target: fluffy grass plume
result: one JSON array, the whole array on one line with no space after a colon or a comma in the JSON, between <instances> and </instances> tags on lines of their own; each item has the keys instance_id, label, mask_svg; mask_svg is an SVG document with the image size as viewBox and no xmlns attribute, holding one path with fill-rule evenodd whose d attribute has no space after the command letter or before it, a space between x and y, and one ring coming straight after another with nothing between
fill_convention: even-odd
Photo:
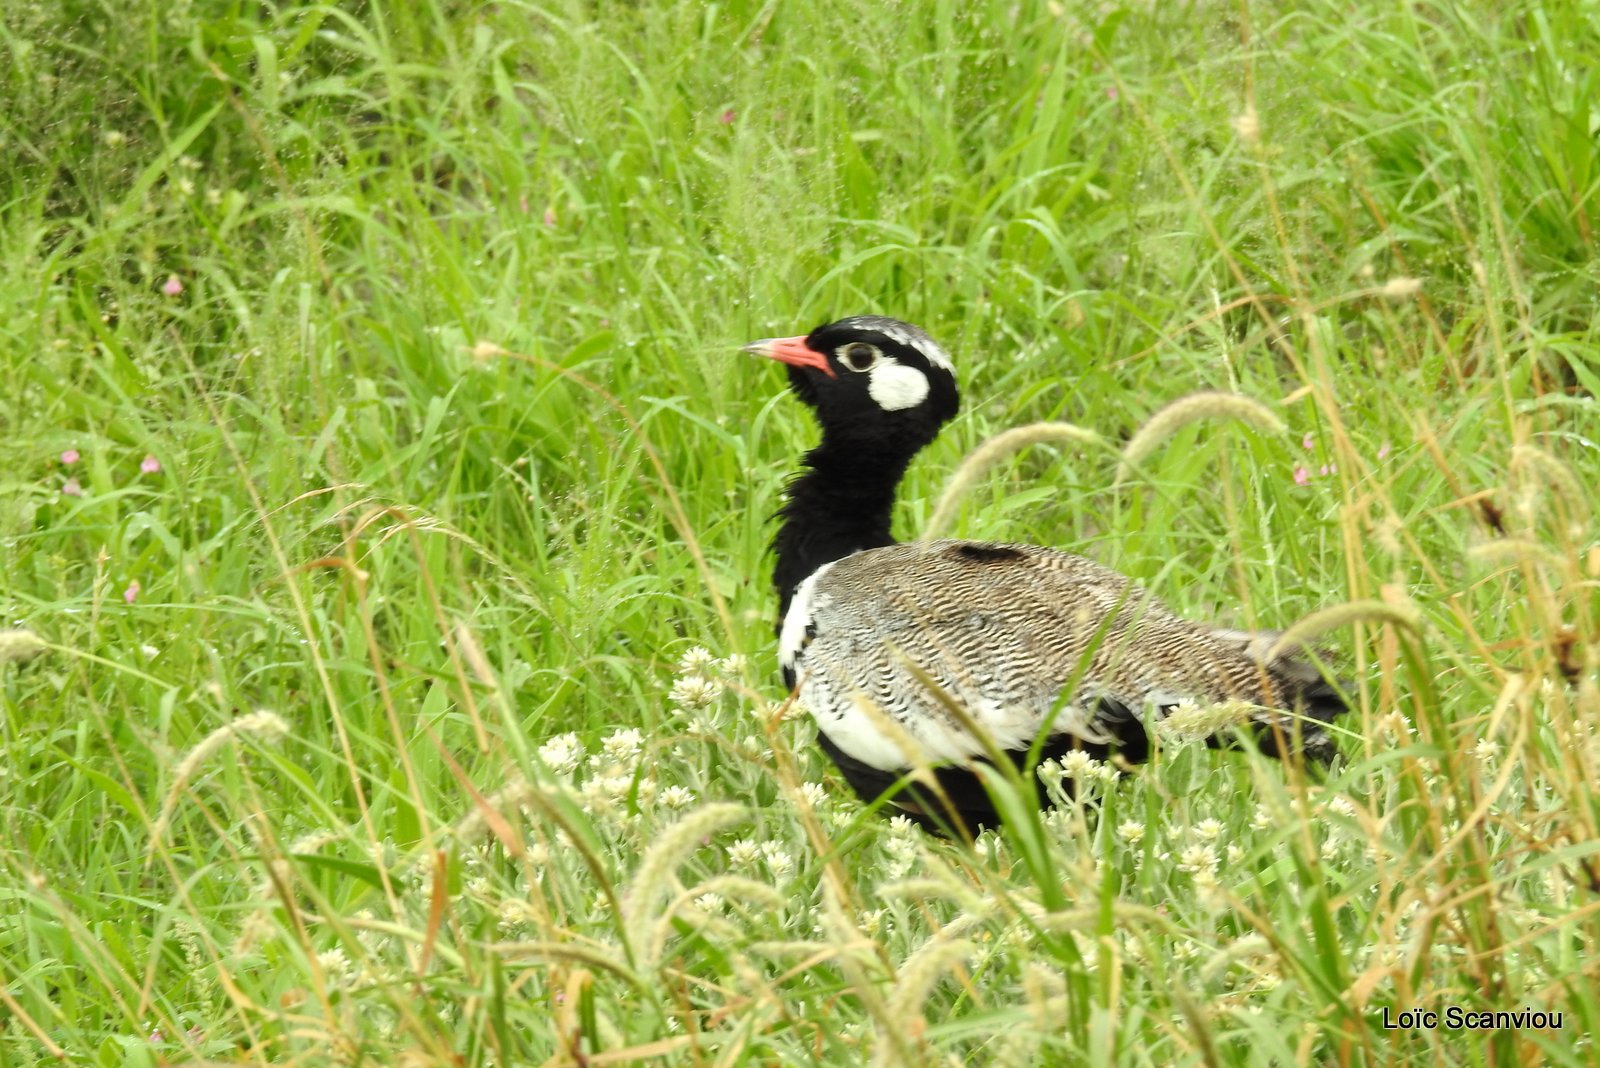
<instances>
[{"instance_id":1,"label":"fluffy grass plume","mask_svg":"<svg viewBox=\"0 0 1600 1068\"><path fill-rule=\"evenodd\" d=\"M964 459L951 476L922 534L924 540L937 539L945 534L962 502L987 472L1003 459L1035 444L1062 442L1084 445L1100 445L1102 439L1094 432L1072 424L1056 422L1039 422L1005 430L990 437Z\"/></svg>"},{"instance_id":2,"label":"fluffy grass plume","mask_svg":"<svg viewBox=\"0 0 1600 1068\"><path fill-rule=\"evenodd\" d=\"M1590 1065L1600 924L1600 564L1595 112L1600 26L1586 4L1336 3L791 2L47 3L0 5L0 331L0 802L0 1064L623 1064ZM771 516L814 431L775 367L737 355L741 342L868 311L928 324L960 358L964 412L908 472L895 528L1058 545L1124 571L1182 613L1243 632L1316 635L1357 705L1321 778L1185 739L1237 708L1186 709L1156 762L1131 774L1070 756L1042 777L1058 809L1036 816L999 776L1015 825L966 845L941 842L852 800L781 688L772 652ZM1259 398L1258 434L1184 417L1197 393ZM1137 464L1140 493L1117 489L1119 442ZM1447 1026L1449 1011L1514 1014L1479 1028ZM1410 1011L1438 1012L1439 1027L1385 1027ZM1071 462L1011 450L1048 437Z\"/></svg>"},{"instance_id":3,"label":"fluffy grass plume","mask_svg":"<svg viewBox=\"0 0 1600 1068\"><path fill-rule=\"evenodd\" d=\"M1180 397L1150 417L1124 445L1115 477L1120 482L1130 477L1139 464L1176 433L1179 428L1201 420L1224 420L1240 422L1270 434L1283 434L1285 427L1283 421L1261 402L1241 395L1210 391Z\"/></svg>"}]
</instances>

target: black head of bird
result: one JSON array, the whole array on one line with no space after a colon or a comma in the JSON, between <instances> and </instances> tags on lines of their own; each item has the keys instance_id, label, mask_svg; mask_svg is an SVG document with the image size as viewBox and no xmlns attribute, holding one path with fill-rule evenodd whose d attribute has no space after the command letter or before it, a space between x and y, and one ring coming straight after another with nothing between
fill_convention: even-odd
<instances>
[{"instance_id":1,"label":"black head of bird","mask_svg":"<svg viewBox=\"0 0 1600 1068\"><path fill-rule=\"evenodd\" d=\"M1324 759L1334 751L1324 726L1347 709L1343 697L1295 649L1278 651L1273 636L1216 627L1181 618L1124 576L1081 557L1041 546L945 539L897 545L889 526L898 483L913 457L957 411L959 404L951 357L921 329L888 317L858 316L827 324L804 336L766 339L744 349L786 364L792 390L816 415L822 438L802 459L802 471L789 485L775 542L774 581L780 600L779 657L785 679L817 721L819 743L862 797L872 801L891 791L888 803L926 825L968 831L998 820L976 765L1000 754L1030 775L1036 762L1080 749L1097 758L1148 759L1150 723L1186 703L1256 709L1247 718L1265 752ZM934 776L908 786L907 775L921 766Z\"/></svg>"},{"instance_id":2,"label":"black head of bird","mask_svg":"<svg viewBox=\"0 0 1600 1068\"><path fill-rule=\"evenodd\" d=\"M889 459L907 458L932 440L960 406L950 355L920 328L881 316L857 316L826 324L803 336L766 339L744 346L744 350L786 363L792 391L815 412L826 442L891 448Z\"/></svg>"}]
</instances>

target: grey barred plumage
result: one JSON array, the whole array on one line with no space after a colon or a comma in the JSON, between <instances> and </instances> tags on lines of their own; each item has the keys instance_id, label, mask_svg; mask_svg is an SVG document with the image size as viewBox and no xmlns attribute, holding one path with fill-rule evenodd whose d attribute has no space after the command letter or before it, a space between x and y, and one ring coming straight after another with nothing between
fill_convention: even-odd
<instances>
[{"instance_id":1,"label":"grey barred plumage","mask_svg":"<svg viewBox=\"0 0 1600 1068\"><path fill-rule=\"evenodd\" d=\"M1262 707L1256 721L1295 736L1294 719L1268 710L1294 707L1296 694L1321 678L1298 656L1262 660L1270 635L1220 630L1179 617L1123 575L1079 556L1039 546L941 540L901 544L859 552L827 565L802 584L786 617L779 661L799 684L799 697L837 747L856 759L879 767L908 766L919 761L968 761L986 751L919 676L919 671L962 706L1002 750L1026 749L1054 710L1051 731L1099 745L1108 742L1094 715L1106 698L1156 719L1182 701L1208 704L1239 700ZM908 754L880 731L875 710L862 707L862 697L902 726L922 751ZM1330 743L1319 721L1311 717L1298 727L1306 751L1321 754ZM1075 677L1083 680L1078 694L1061 692Z\"/></svg>"},{"instance_id":2,"label":"grey barred plumage","mask_svg":"<svg viewBox=\"0 0 1600 1068\"><path fill-rule=\"evenodd\" d=\"M777 537L774 579L780 602L779 655L785 678L817 720L820 744L863 798L893 792L889 802L929 826L973 829L998 818L973 764L1002 755L1020 767L1076 749L1137 762L1149 759L1149 725L1183 703L1243 705L1264 752L1326 760L1335 752L1325 726L1347 709L1342 695L1296 650L1272 655L1276 635L1220 629L1181 618L1124 576L1084 558L1040 546L948 540L896 545L888 526L895 490L911 459L957 411L959 403L951 357L918 327L880 316L859 316L824 325L805 336L762 340L744 348L787 364L791 389L816 414L823 440L804 457L804 472L790 484ZM935 791L907 782L908 771L934 764ZM1208 744L1224 744L1211 727Z\"/></svg>"}]
</instances>

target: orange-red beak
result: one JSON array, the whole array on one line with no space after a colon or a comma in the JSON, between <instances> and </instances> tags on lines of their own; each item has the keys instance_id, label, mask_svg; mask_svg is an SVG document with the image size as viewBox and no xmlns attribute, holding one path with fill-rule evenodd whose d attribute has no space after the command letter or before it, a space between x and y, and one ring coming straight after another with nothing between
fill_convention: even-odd
<instances>
[{"instance_id":1,"label":"orange-red beak","mask_svg":"<svg viewBox=\"0 0 1600 1068\"><path fill-rule=\"evenodd\" d=\"M741 351L770 358L794 366L816 369L834 378L836 374L825 355L807 346L805 335L796 337L763 339L741 346Z\"/></svg>"}]
</instances>

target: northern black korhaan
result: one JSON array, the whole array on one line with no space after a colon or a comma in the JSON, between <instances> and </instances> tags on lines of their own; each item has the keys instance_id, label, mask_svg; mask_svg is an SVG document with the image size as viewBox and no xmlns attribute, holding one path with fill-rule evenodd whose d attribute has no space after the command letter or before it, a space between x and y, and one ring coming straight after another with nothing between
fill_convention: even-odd
<instances>
[{"instance_id":1,"label":"northern black korhaan","mask_svg":"<svg viewBox=\"0 0 1600 1068\"><path fill-rule=\"evenodd\" d=\"M959 410L952 359L924 330L890 318L860 315L821 326L808 335L752 342L743 350L786 363L791 390L815 413L822 435L789 488L774 544L780 613L779 654L784 677L817 721L820 744L861 797L872 801L900 783L888 803L930 827L971 831L997 822L996 811L973 766L998 749L1019 766L1081 749L1102 760L1115 752L1133 764L1149 759L1149 725L1182 703L1247 702L1262 751L1327 760L1334 748L1323 726L1347 709L1341 695L1302 657L1292 652L1268 656L1274 635L1221 629L1180 618L1124 576L1079 556L1033 545L941 540L896 544L889 518L897 487L911 460ZM932 767L939 788L926 789L906 777L917 766ZM988 733L990 746L973 734L971 723Z\"/></svg>"}]
</instances>

